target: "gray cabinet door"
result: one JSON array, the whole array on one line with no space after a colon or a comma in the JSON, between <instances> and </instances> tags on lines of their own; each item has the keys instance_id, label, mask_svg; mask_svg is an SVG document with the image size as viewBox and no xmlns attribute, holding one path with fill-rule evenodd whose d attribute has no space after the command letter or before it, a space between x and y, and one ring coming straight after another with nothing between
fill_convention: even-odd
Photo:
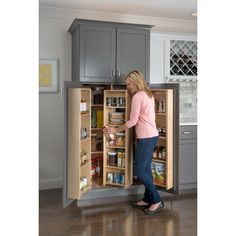
<instances>
[{"instance_id":1,"label":"gray cabinet door","mask_svg":"<svg viewBox=\"0 0 236 236\"><path fill-rule=\"evenodd\" d=\"M124 84L123 77L132 70L136 69L141 71L147 81L149 81L150 65L150 30L141 29L121 28L117 28L117 53L116 82L120 84Z\"/></svg>"},{"instance_id":2,"label":"gray cabinet door","mask_svg":"<svg viewBox=\"0 0 236 236\"><path fill-rule=\"evenodd\" d=\"M196 185L197 181L197 140L182 140L181 139L179 148L180 154L180 158L179 156L180 162L180 171L179 178L180 185L181 185L185 188L187 188Z\"/></svg>"},{"instance_id":3,"label":"gray cabinet door","mask_svg":"<svg viewBox=\"0 0 236 236\"><path fill-rule=\"evenodd\" d=\"M106 82L110 83L115 81L115 60L116 38L116 31L114 27L104 27L96 25L95 26L89 25L80 25L80 38L79 42L80 54L80 82Z\"/></svg>"},{"instance_id":4,"label":"gray cabinet door","mask_svg":"<svg viewBox=\"0 0 236 236\"><path fill-rule=\"evenodd\" d=\"M179 151L179 161L180 167L179 178L180 188L183 189L197 188L197 126L181 126L180 129L180 133L179 138L180 136Z\"/></svg>"}]
</instances>

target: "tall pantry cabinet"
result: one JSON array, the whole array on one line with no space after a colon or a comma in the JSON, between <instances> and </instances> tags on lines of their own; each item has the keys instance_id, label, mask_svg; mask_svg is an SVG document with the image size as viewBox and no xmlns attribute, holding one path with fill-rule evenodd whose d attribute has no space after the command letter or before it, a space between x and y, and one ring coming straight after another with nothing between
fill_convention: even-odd
<instances>
[{"instance_id":1,"label":"tall pantry cabinet","mask_svg":"<svg viewBox=\"0 0 236 236\"><path fill-rule=\"evenodd\" d=\"M98 133L102 133L102 126L108 124L114 128L124 123L129 119L131 103L131 99L125 88L116 88L112 86L106 86L100 85L103 90L103 104L95 104L94 97L95 92L94 87L99 85L88 85L84 86L77 82L65 82L65 92L64 96L65 106L65 144L66 148L64 168L64 181L63 196L64 206L69 205L74 199L79 200L84 193L99 189L123 188L128 190L130 186L138 186L140 183L135 182L135 173L133 173L133 164L135 161L133 151L133 144L136 144L132 128L117 134L114 142L108 142L104 135L102 142L103 149L98 152L92 148L94 135ZM155 103L156 123L160 134L158 143L153 153L152 166L153 182L160 190L174 192L178 191L178 158L175 154L174 136L176 133L174 129L175 119L174 115L176 107L174 101L174 90L171 88L151 88L155 99ZM102 123L99 128L94 128L92 114L98 107L102 107L103 117ZM98 166L100 175L93 168L95 156L100 156L102 165ZM84 107L84 101L86 101L86 105Z\"/></svg>"},{"instance_id":2,"label":"tall pantry cabinet","mask_svg":"<svg viewBox=\"0 0 236 236\"><path fill-rule=\"evenodd\" d=\"M136 180L133 165L135 161L135 148L136 142L134 129L132 128L116 134L115 140L109 142L102 133L102 126L109 125L115 127L123 124L129 119L131 103L131 98L123 84L123 76L132 70L137 69L143 73L147 81L149 80L150 50L150 30L151 26L91 21L75 19L69 29L72 36L72 81L64 82L65 137L64 183L63 190L63 203L65 207L75 200L85 199L87 195L89 199L101 198L105 196L112 197L122 194L127 195L136 193L140 183ZM161 190L178 194L178 86L173 84L151 86L155 98L156 122L160 135L159 140L153 153L152 164L152 172L154 184Z\"/></svg>"}]
</instances>

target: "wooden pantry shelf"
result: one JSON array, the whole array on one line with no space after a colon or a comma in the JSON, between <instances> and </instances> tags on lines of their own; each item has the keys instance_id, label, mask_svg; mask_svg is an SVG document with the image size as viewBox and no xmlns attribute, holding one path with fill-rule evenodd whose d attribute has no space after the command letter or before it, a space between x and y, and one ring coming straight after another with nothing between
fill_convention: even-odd
<instances>
[{"instance_id":1,"label":"wooden pantry shelf","mask_svg":"<svg viewBox=\"0 0 236 236\"><path fill-rule=\"evenodd\" d=\"M105 105L103 104L93 104L90 106L95 107L103 107Z\"/></svg>"},{"instance_id":2,"label":"wooden pantry shelf","mask_svg":"<svg viewBox=\"0 0 236 236\"><path fill-rule=\"evenodd\" d=\"M152 159L153 162L166 163L166 160L154 159Z\"/></svg>"},{"instance_id":3,"label":"wooden pantry shelf","mask_svg":"<svg viewBox=\"0 0 236 236\"><path fill-rule=\"evenodd\" d=\"M114 183L106 182L107 185L117 186L124 187L124 185L122 184Z\"/></svg>"},{"instance_id":4,"label":"wooden pantry shelf","mask_svg":"<svg viewBox=\"0 0 236 236\"><path fill-rule=\"evenodd\" d=\"M106 146L106 148L110 148L110 149L114 148L115 149L125 149L125 147L117 146Z\"/></svg>"},{"instance_id":5,"label":"wooden pantry shelf","mask_svg":"<svg viewBox=\"0 0 236 236\"><path fill-rule=\"evenodd\" d=\"M107 166L109 165L105 166L110 169L117 170L125 170L125 168L114 166Z\"/></svg>"},{"instance_id":6,"label":"wooden pantry shelf","mask_svg":"<svg viewBox=\"0 0 236 236\"><path fill-rule=\"evenodd\" d=\"M103 151L93 151L95 152L91 152L91 154L103 154Z\"/></svg>"}]
</instances>

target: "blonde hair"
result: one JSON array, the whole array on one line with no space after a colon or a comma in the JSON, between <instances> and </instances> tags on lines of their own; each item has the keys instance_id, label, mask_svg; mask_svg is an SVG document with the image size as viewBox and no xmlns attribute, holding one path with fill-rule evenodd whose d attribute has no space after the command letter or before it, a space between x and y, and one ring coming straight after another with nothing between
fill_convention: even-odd
<instances>
[{"instance_id":1,"label":"blonde hair","mask_svg":"<svg viewBox=\"0 0 236 236\"><path fill-rule=\"evenodd\" d=\"M132 83L135 84L138 89L138 91L144 91L148 96L148 97L152 98L153 96L153 95L150 89L147 87L146 82L144 79L144 77L141 72L138 71L138 70L134 70L132 71L125 76L124 80L128 79L129 78Z\"/></svg>"}]
</instances>

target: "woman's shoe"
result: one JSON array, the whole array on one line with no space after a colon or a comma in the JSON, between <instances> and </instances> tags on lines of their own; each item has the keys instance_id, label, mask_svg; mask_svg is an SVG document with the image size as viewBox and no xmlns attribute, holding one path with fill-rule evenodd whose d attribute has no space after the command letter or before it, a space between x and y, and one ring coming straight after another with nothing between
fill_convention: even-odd
<instances>
[{"instance_id":1,"label":"woman's shoe","mask_svg":"<svg viewBox=\"0 0 236 236\"><path fill-rule=\"evenodd\" d=\"M144 205L140 205L136 203L138 202L132 202L131 205L136 208L140 209L145 210L145 209L150 207L150 204Z\"/></svg>"},{"instance_id":2,"label":"woman's shoe","mask_svg":"<svg viewBox=\"0 0 236 236\"><path fill-rule=\"evenodd\" d=\"M158 211L159 213L161 209L164 208L164 203L165 202L161 201L156 210L152 211L148 208L144 210L144 213L148 215L154 215L158 213Z\"/></svg>"}]
</instances>

